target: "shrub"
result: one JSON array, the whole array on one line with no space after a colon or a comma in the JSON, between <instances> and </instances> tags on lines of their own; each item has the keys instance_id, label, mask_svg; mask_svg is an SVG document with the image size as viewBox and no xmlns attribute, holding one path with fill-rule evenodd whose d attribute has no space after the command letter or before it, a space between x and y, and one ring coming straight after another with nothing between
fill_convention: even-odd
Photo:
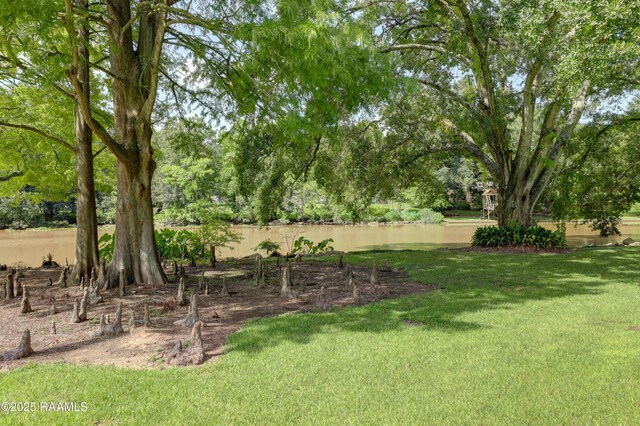
<instances>
[{"instance_id":1,"label":"shrub","mask_svg":"<svg viewBox=\"0 0 640 426\"><path fill-rule=\"evenodd\" d=\"M526 228L521 226L510 226L506 227L486 226L477 229L472 238L472 246L489 247L524 246L533 247L539 249L557 249L566 248L566 237L563 229L552 231L540 226L534 226Z\"/></svg>"},{"instance_id":2,"label":"shrub","mask_svg":"<svg viewBox=\"0 0 640 426\"><path fill-rule=\"evenodd\" d=\"M168 259L194 259L203 258L205 254L205 248L197 234L188 230L175 230L164 228L155 230L155 236L158 253L161 258ZM108 233L101 236L98 242L99 250L99 256L109 263L113 256L115 241L115 234Z\"/></svg>"},{"instance_id":3,"label":"shrub","mask_svg":"<svg viewBox=\"0 0 640 426\"><path fill-rule=\"evenodd\" d=\"M254 249L254 251L263 250L267 252L267 255L269 255L280 250L281 249L281 245L280 244L269 239L268 239L261 241Z\"/></svg>"},{"instance_id":4,"label":"shrub","mask_svg":"<svg viewBox=\"0 0 640 426\"><path fill-rule=\"evenodd\" d=\"M199 227L194 235L198 244L204 255L204 249L208 247L210 254L210 261L212 266L215 266L216 260L215 251L224 248L233 248L228 244L235 243L239 243L243 238L241 234L231 229L230 225L217 219L213 216L204 214L201 219L203 224Z\"/></svg>"},{"instance_id":5,"label":"shrub","mask_svg":"<svg viewBox=\"0 0 640 426\"><path fill-rule=\"evenodd\" d=\"M439 212L433 210L429 208L424 209L420 210L421 222L429 224L439 224L444 222L444 216Z\"/></svg>"},{"instance_id":6,"label":"shrub","mask_svg":"<svg viewBox=\"0 0 640 426\"><path fill-rule=\"evenodd\" d=\"M301 253L302 254L307 254L326 253L334 250L333 246L329 245L335 241L331 238L326 239L316 244L302 236L295 240L293 248L291 251L291 254Z\"/></svg>"}]
</instances>

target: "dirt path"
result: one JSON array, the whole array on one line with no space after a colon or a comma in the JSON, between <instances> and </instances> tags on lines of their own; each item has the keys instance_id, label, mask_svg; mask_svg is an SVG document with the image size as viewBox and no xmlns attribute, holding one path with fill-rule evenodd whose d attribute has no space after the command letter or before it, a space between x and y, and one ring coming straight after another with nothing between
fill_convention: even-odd
<instances>
[{"instance_id":1,"label":"dirt path","mask_svg":"<svg viewBox=\"0 0 640 426\"><path fill-rule=\"evenodd\" d=\"M49 277L56 282L61 272L60 268L50 269L34 268L23 270L24 278L20 281L28 286L33 313L20 315L20 297L0 304L0 323L2 330L0 341L0 353L15 349L23 330L30 329L34 354L23 360L0 362L0 371L32 362L48 362L61 361L71 363L112 365L122 367L151 368L161 365L163 356L179 339L188 339L191 330L173 323L187 316L188 306L178 306L175 302L177 283L173 282L160 290L140 285L130 286L127 296L123 299L123 323L126 333L115 337L93 337L101 314L110 314L113 319L116 304L120 299L116 290L102 291L105 302L88 308L88 321L77 324L70 323L73 300L82 294L79 286L64 288L46 286ZM206 352L206 362L211 362L223 353L223 346L226 336L238 330L246 320L288 313L318 310L315 304L321 285L325 286L332 306L360 305L380 300L429 291L429 287L410 281L405 273L394 271L382 271L378 273L380 285L372 289L370 283L370 269L354 268L354 281L360 290L360 298L355 302L350 291L344 285L343 270L333 263L313 259L292 263L296 296L286 300L280 298L279 273L274 263L267 263L266 286L256 286L253 277L254 259L250 258L221 263L215 268L206 267L205 278L209 285L209 295L205 296L203 290L199 291L198 301L200 318L204 323L203 336ZM187 267L186 294L198 291L198 276L202 267ZM152 328L142 328L143 311L145 303L150 305ZM139 326L130 332L128 323L133 309ZM225 277L230 296L221 296L222 276ZM59 313L51 315L48 310L55 301ZM57 334L52 334L51 321L56 322ZM307 286L303 292L299 286L302 282Z\"/></svg>"}]
</instances>

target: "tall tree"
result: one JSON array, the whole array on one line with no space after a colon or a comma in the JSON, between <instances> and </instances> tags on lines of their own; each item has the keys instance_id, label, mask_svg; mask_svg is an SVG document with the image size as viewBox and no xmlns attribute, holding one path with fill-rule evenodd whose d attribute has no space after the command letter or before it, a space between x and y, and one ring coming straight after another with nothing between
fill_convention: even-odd
<instances>
[{"instance_id":1,"label":"tall tree","mask_svg":"<svg viewBox=\"0 0 640 426\"><path fill-rule=\"evenodd\" d=\"M235 168L238 194L254 200L253 216L260 222L271 220L291 190L313 176L313 168L325 154L339 149L342 142L342 128L373 114L369 106L384 102L395 82L388 62L370 41L365 24L344 13L345 1L277 1L269 19L265 19L254 31L256 35L249 54L242 60L242 68L257 80L259 99L244 110L244 119L236 122L234 128L222 138Z\"/></svg>"},{"instance_id":2,"label":"tall tree","mask_svg":"<svg viewBox=\"0 0 640 426\"><path fill-rule=\"evenodd\" d=\"M95 53L95 58L109 60L103 69L110 77L111 106L113 110L113 129L109 129L93 112L90 104L84 96L77 97L85 120L94 133L116 157L117 188L118 194L116 218L115 248L108 275L108 285L115 285L119 270L123 268L129 281L159 284L166 282L157 254L154 236L151 184L156 165L151 144L153 128L154 112L167 112L165 102L178 101L174 105L177 113L182 114L180 99L192 99L200 111L237 112L255 117L267 109L283 107L279 89L294 87L308 56L304 46L314 53L313 35L332 28L331 22L316 18L332 16L321 12L323 3L282 0L266 4L256 0L243 2L219 0L214 2L103 0L91 3L88 12L72 0L65 0L67 33L72 37L73 64L68 73L76 94L82 93L79 69L81 63L80 46L88 44L81 31L83 19L87 18L95 29L91 45L100 46ZM167 93L159 93L159 86L167 88ZM280 56L273 58L274 48L278 49ZM299 105L307 103L306 99L297 99ZM324 80L323 87L330 87L330 81ZM155 108L159 98L163 108Z\"/></svg>"},{"instance_id":3,"label":"tall tree","mask_svg":"<svg viewBox=\"0 0 640 426\"><path fill-rule=\"evenodd\" d=\"M567 154L560 164L559 178L551 184L544 198L551 206L554 217L558 220L580 220L591 223L592 229L600 231L601 237L620 234L618 226L624 213L630 210L634 204L640 202L640 139L640 105L637 101L627 114L600 117L587 125L581 126L567 148Z\"/></svg>"},{"instance_id":4,"label":"tall tree","mask_svg":"<svg viewBox=\"0 0 640 426\"><path fill-rule=\"evenodd\" d=\"M489 0L450 0L384 1L355 3L349 12L369 21L383 52L396 56L399 76L415 82L424 89L416 95L425 97L422 121L437 125L432 131L438 133L441 143L475 158L497 180L499 196L498 220L501 226L513 223L528 226L533 223L532 214L538 200L557 171L555 167L579 122L586 118L585 113L600 101L608 102L618 93L637 88L638 26L640 9L630 1L503 0L498 2Z\"/></svg>"},{"instance_id":5,"label":"tall tree","mask_svg":"<svg viewBox=\"0 0 640 426\"><path fill-rule=\"evenodd\" d=\"M94 169L92 145L93 133L86 118L82 112L82 105L91 105L91 89L89 41L90 26L86 17L79 21L77 26L78 38L85 41L77 46L76 57L71 58L76 67L75 96L75 106L76 164L78 179L77 204L77 216L78 220L77 231L77 239L82 243L76 243L76 258L70 279L77 281L83 276L89 276L91 268L98 265L99 261L98 253L96 199L94 177ZM88 0L76 0L77 8L85 14L89 11Z\"/></svg>"},{"instance_id":6,"label":"tall tree","mask_svg":"<svg viewBox=\"0 0 640 426\"><path fill-rule=\"evenodd\" d=\"M116 157L117 190L118 196L117 202L115 247L107 279L107 286L112 288L116 284L119 271L123 269L129 282L160 284L167 282L159 261L155 242L151 196L151 181L155 166L151 144L152 126L152 116L157 94L160 60L167 23L168 10L174 2L142 2L137 5L127 0L119 0L100 2L90 10L71 0L65 0L67 31L72 41L72 63L68 73L77 97L80 109L87 124ZM107 51L103 53L109 60L108 72L111 77L111 85L114 131L113 136L93 114L90 101L84 94L82 75L86 60L81 52L89 45L88 34L85 30L88 17L103 26L101 36L106 37Z\"/></svg>"},{"instance_id":7,"label":"tall tree","mask_svg":"<svg viewBox=\"0 0 640 426\"><path fill-rule=\"evenodd\" d=\"M69 63L70 57L62 52L66 50L65 39L56 29L61 11L59 3L53 1L35 2L26 1L4 7L0 23L5 37L0 47L0 68L9 97L15 97L13 107L4 110L0 120L0 126L30 133L54 143L59 147L74 152L77 181L77 218L76 257L71 277L72 281L78 281L80 276L89 274L90 269L98 263L97 226L94 176L93 167L92 132L79 112L77 97L82 97L88 100L90 96L90 79L89 52L85 46L78 53L84 60L79 72L81 91L75 94L65 81L61 72ZM74 126L72 136L58 125L56 129L49 128L53 117L46 117L54 111L43 112L41 108L35 108L34 95L44 99L55 99L76 113L65 123L70 127ZM88 37L89 28L85 21L80 30ZM87 10L87 1L78 0L79 7ZM64 112L58 117L62 119L70 116ZM34 110L40 110L41 116L33 114ZM25 94L30 97L25 104Z\"/></svg>"},{"instance_id":8,"label":"tall tree","mask_svg":"<svg viewBox=\"0 0 640 426\"><path fill-rule=\"evenodd\" d=\"M162 221L169 224L186 225L201 224L202 211L215 209L214 201L221 198L223 186L219 179L219 174L224 165L220 159L219 146L215 138L216 132L199 120L185 119L181 121L174 120L168 123L159 131L154 134L154 141L158 166L157 176L154 180L153 189L154 201L162 210Z\"/></svg>"}]
</instances>

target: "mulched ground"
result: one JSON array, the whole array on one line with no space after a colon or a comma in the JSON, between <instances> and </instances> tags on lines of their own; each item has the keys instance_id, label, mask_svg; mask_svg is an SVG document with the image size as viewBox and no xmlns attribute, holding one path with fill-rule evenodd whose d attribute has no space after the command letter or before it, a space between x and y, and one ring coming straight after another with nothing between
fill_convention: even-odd
<instances>
[{"instance_id":1,"label":"mulched ground","mask_svg":"<svg viewBox=\"0 0 640 426\"><path fill-rule=\"evenodd\" d=\"M77 324L70 323L73 300L82 294L79 286L64 288L46 286L49 277L56 283L62 268L30 268L23 271L25 277L20 281L28 286L33 313L20 315L20 297L0 304L0 321L3 331L0 337L0 353L15 349L24 330L30 329L34 354L23 360L0 362L0 371L32 362L54 362L61 361L70 363L112 365L124 367L149 368L161 366L163 355L170 350L178 339L189 339L190 330L173 323L187 316L188 306L178 306L175 301L177 283L174 279L169 285L159 289L141 285L131 285L123 301L123 324L126 334L114 337L93 337L101 314L109 314L113 319L117 302L121 300L116 289L101 292L106 302L88 308L88 321ZM236 331L248 320L294 312L317 311L316 302L321 286L325 286L332 307L367 304L381 300L430 291L434 287L412 282L405 273L394 270L378 272L380 285L373 289L370 284L371 268L354 267L354 281L360 292L359 300L353 300L351 291L344 287L343 269L334 263L311 258L292 263L296 297L284 300L280 296L279 272L274 263L267 263L266 286L256 286L253 274L255 259L251 257L219 263L216 268L206 267L205 277L209 285L209 295L205 296L203 290L198 291L198 278L202 267L186 267L187 278L186 293L198 292L198 311L204 324L203 335L206 352L205 364L214 360L223 353L223 347L226 336ZM141 327L145 303L150 305L152 328ZM131 311L135 312L138 327L130 331L128 324ZM230 292L229 296L221 296L223 276ZM49 315L49 308L54 302L59 312L54 315ZM56 323L57 333L52 335L52 320Z\"/></svg>"}]
</instances>

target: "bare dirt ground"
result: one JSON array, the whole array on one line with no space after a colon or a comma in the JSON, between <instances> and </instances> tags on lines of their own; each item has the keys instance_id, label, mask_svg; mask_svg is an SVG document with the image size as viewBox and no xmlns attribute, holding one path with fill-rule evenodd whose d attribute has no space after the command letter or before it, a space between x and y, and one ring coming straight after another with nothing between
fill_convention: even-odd
<instances>
[{"instance_id":1,"label":"bare dirt ground","mask_svg":"<svg viewBox=\"0 0 640 426\"><path fill-rule=\"evenodd\" d=\"M0 353L15 349L24 330L30 329L34 354L22 360L0 362L0 371L20 366L30 362L59 362L110 365L122 367L151 368L163 365L163 355L170 350L178 339L187 340L191 330L173 323L187 316L188 306L176 305L177 281L170 276L170 284L156 289L143 285L130 285L124 299L119 298L117 289L101 291L105 303L88 307L87 321L76 324L70 323L74 299L83 295L79 286L64 288L46 285L49 277L56 283L62 268L31 268L23 270L24 277L20 281L29 288L29 297L34 313L20 314L20 297L0 303ZM253 257L219 263L216 268L206 267L205 278L209 285L209 295L204 295L204 289L198 291L198 278L202 267L186 267L186 295L198 292L198 309L203 326L203 337L206 353L205 363L212 362L223 353L223 346L226 336L238 330L247 320L293 312L317 311L316 302L321 286L325 286L331 305L335 307L366 304L380 300L429 291L433 288L413 282L404 273L394 270L378 272L380 285L373 289L370 284L371 268L354 267L354 281L360 292L359 300L353 300L352 291L344 287L343 269L335 263L310 259L292 263L295 297L285 300L280 297L279 272L274 262L266 263L266 286L256 286L253 274L255 261ZM109 314L113 319L116 305L121 299L123 303L123 326L126 333L113 337L94 337L101 314ZM144 304L149 304L152 328L142 327ZM129 321L132 310L136 313L137 327L129 331ZM221 294L223 276L230 293L229 297ZM59 312L51 316L49 309L54 302ZM58 331L53 335L51 324L54 320ZM303 281L307 289L300 289Z\"/></svg>"}]
</instances>

